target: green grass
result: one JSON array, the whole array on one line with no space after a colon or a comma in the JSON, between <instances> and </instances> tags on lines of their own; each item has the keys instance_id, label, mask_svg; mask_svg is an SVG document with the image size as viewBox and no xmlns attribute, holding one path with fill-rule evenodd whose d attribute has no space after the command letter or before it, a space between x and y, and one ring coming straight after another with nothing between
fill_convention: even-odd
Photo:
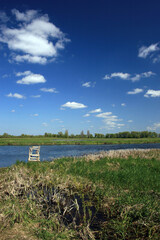
<instances>
[{"instance_id":1,"label":"green grass","mask_svg":"<svg viewBox=\"0 0 160 240\"><path fill-rule=\"evenodd\" d=\"M160 235L160 161L154 157L159 150L152 150L148 155L153 156L151 159L144 158L145 151L140 154L144 157L131 156L124 158L104 158L92 161L87 158L65 158L56 160L53 162L32 162L26 163L22 162L18 162L10 168L0 169L0 180L1 184L0 193L0 216L3 216L3 224L0 220L2 230L0 234L3 238L4 229L8 229L10 225L14 230L14 225L18 224L22 225L26 232L30 231L35 239L105 239L148 239L158 240Z\"/></svg>"},{"instance_id":2,"label":"green grass","mask_svg":"<svg viewBox=\"0 0 160 240\"><path fill-rule=\"evenodd\" d=\"M67 145L65 144L74 145L79 145L98 144L132 144L151 143L160 143L160 138L115 138L91 138L92 139L83 138L85 139L81 138L74 139L68 138L64 139L48 137L30 137L25 138L19 137L12 137L10 138L0 138L0 144L1 146L6 145L22 146L29 145Z\"/></svg>"}]
</instances>

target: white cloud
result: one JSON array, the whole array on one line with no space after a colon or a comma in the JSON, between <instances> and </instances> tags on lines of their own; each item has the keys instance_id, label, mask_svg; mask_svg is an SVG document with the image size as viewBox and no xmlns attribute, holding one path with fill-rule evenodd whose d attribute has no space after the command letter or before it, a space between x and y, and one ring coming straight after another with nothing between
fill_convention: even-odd
<instances>
[{"instance_id":1,"label":"white cloud","mask_svg":"<svg viewBox=\"0 0 160 240\"><path fill-rule=\"evenodd\" d=\"M145 72L141 74L142 77L147 78L151 77L152 76L157 75L151 71L147 71L149 72Z\"/></svg>"},{"instance_id":2,"label":"white cloud","mask_svg":"<svg viewBox=\"0 0 160 240\"><path fill-rule=\"evenodd\" d=\"M11 110L12 113L16 112L14 111L16 110Z\"/></svg>"},{"instance_id":3,"label":"white cloud","mask_svg":"<svg viewBox=\"0 0 160 240\"><path fill-rule=\"evenodd\" d=\"M32 115L36 117L40 115L36 113Z\"/></svg>"},{"instance_id":4,"label":"white cloud","mask_svg":"<svg viewBox=\"0 0 160 240\"><path fill-rule=\"evenodd\" d=\"M91 87L95 87L96 82L86 82L82 84L82 86L87 88Z\"/></svg>"},{"instance_id":5,"label":"white cloud","mask_svg":"<svg viewBox=\"0 0 160 240\"><path fill-rule=\"evenodd\" d=\"M105 112L103 113L97 114L96 117L103 118L103 123L106 125L102 128L109 129L119 128L123 126L125 125L122 123L118 123L120 122L124 119L119 119L116 115L112 115L112 112Z\"/></svg>"},{"instance_id":6,"label":"white cloud","mask_svg":"<svg viewBox=\"0 0 160 240\"><path fill-rule=\"evenodd\" d=\"M149 89L144 96L147 97L160 97L160 90L153 90Z\"/></svg>"},{"instance_id":7,"label":"white cloud","mask_svg":"<svg viewBox=\"0 0 160 240\"><path fill-rule=\"evenodd\" d=\"M156 74L151 71L147 71L149 72L146 72L138 74L134 74L132 75L128 73L113 73L109 75L104 75L106 76L102 79L108 80L116 77L121 79L124 80L129 80L133 82L138 81L142 78L148 78L155 75Z\"/></svg>"},{"instance_id":8,"label":"white cloud","mask_svg":"<svg viewBox=\"0 0 160 240\"><path fill-rule=\"evenodd\" d=\"M132 120L128 120L129 123L132 123L134 121Z\"/></svg>"},{"instance_id":9,"label":"white cloud","mask_svg":"<svg viewBox=\"0 0 160 240\"><path fill-rule=\"evenodd\" d=\"M41 88L40 91L45 92L54 93L58 93L58 91L54 88Z\"/></svg>"},{"instance_id":10,"label":"white cloud","mask_svg":"<svg viewBox=\"0 0 160 240\"><path fill-rule=\"evenodd\" d=\"M138 81L141 79L141 74L135 74L135 76L131 77L131 81L133 82Z\"/></svg>"},{"instance_id":11,"label":"white cloud","mask_svg":"<svg viewBox=\"0 0 160 240\"><path fill-rule=\"evenodd\" d=\"M143 92L143 89L137 88L132 91L128 91L127 94L132 95L137 94Z\"/></svg>"},{"instance_id":12,"label":"white cloud","mask_svg":"<svg viewBox=\"0 0 160 240\"><path fill-rule=\"evenodd\" d=\"M33 95L30 97L35 98L40 98L42 96L40 95Z\"/></svg>"},{"instance_id":13,"label":"white cloud","mask_svg":"<svg viewBox=\"0 0 160 240\"><path fill-rule=\"evenodd\" d=\"M17 20L20 21L28 22L31 21L35 16L36 18L37 12L38 11L33 10L29 10L25 12L27 13L22 13L17 10L18 9L13 9L12 12L13 15L15 15Z\"/></svg>"},{"instance_id":14,"label":"white cloud","mask_svg":"<svg viewBox=\"0 0 160 240\"><path fill-rule=\"evenodd\" d=\"M46 81L46 80L43 75L31 73L30 71L27 71L23 73L17 73L19 77L20 76L25 75L25 77L24 77L20 80L17 81L18 84L23 84L28 85L32 84L45 83Z\"/></svg>"},{"instance_id":15,"label":"white cloud","mask_svg":"<svg viewBox=\"0 0 160 240\"><path fill-rule=\"evenodd\" d=\"M12 60L19 62L24 62L24 61L32 63L37 63L44 64L48 62L52 57L52 59L57 57L60 50L64 49L66 42L71 41L66 38L64 33L52 23L49 21L48 14L42 15L37 11L33 10L29 10L25 12L20 12L14 8L12 11L13 16L15 16L15 22L9 22L9 27L6 25L0 28L0 42L8 45L8 47L12 52Z\"/></svg>"},{"instance_id":16,"label":"white cloud","mask_svg":"<svg viewBox=\"0 0 160 240\"><path fill-rule=\"evenodd\" d=\"M89 117L90 115L91 114L86 114L82 117Z\"/></svg>"},{"instance_id":17,"label":"white cloud","mask_svg":"<svg viewBox=\"0 0 160 240\"><path fill-rule=\"evenodd\" d=\"M125 103L121 103L121 106L124 107L127 105Z\"/></svg>"},{"instance_id":18,"label":"white cloud","mask_svg":"<svg viewBox=\"0 0 160 240\"><path fill-rule=\"evenodd\" d=\"M102 112L101 108L99 108L94 110L93 110L88 113L98 113Z\"/></svg>"},{"instance_id":19,"label":"white cloud","mask_svg":"<svg viewBox=\"0 0 160 240\"><path fill-rule=\"evenodd\" d=\"M18 93L13 93L15 94L9 93L9 94L5 96L10 97L21 99L25 99L25 96Z\"/></svg>"},{"instance_id":20,"label":"white cloud","mask_svg":"<svg viewBox=\"0 0 160 240\"><path fill-rule=\"evenodd\" d=\"M119 78L125 80L129 78L130 76L130 74L126 73L118 72L114 72L116 73L112 73L111 75L105 75L105 77L103 79L107 80L113 78Z\"/></svg>"},{"instance_id":21,"label":"white cloud","mask_svg":"<svg viewBox=\"0 0 160 240\"><path fill-rule=\"evenodd\" d=\"M117 122L112 120L113 119L109 120L111 119L104 119L103 121L105 124L105 128L109 129L120 128L124 126L126 125L122 123L117 123ZM116 120L118 121L118 119Z\"/></svg>"},{"instance_id":22,"label":"white cloud","mask_svg":"<svg viewBox=\"0 0 160 240\"><path fill-rule=\"evenodd\" d=\"M91 82L87 82L82 84L83 87L88 87L86 88L91 87Z\"/></svg>"},{"instance_id":23,"label":"white cloud","mask_svg":"<svg viewBox=\"0 0 160 240\"><path fill-rule=\"evenodd\" d=\"M109 118L107 117L113 113L111 112L106 112L98 114L97 113L96 117L103 118Z\"/></svg>"},{"instance_id":24,"label":"white cloud","mask_svg":"<svg viewBox=\"0 0 160 240\"><path fill-rule=\"evenodd\" d=\"M153 58L153 63L157 63L160 62L160 55L159 54Z\"/></svg>"},{"instance_id":25,"label":"white cloud","mask_svg":"<svg viewBox=\"0 0 160 240\"><path fill-rule=\"evenodd\" d=\"M85 104L74 102L68 102L64 104L60 107L64 108L67 107L67 108L76 109L86 108L88 106L83 105Z\"/></svg>"},{"instance_id":26,"label":"white cloud","mask_svg":"<svg viewBox=\"0 0 160 240\"><path fill-rule=\"evenodd\" d=\"M26 62L24 61L31 63L45 64L47 63L47 59L46 57L36 56L32 56L28 54L24 55L20 56L22 55L12 55L12 59L17 62Z\"/></svg>"},{"instance_id":27,"label":"white cloud","mask_svg":"<svg viewBox=\"0 0 160 240\"><path fill-rule=\"evenodd\" d=\"M152 126L148 126L147 129L149 131L157 131L155 130L160 129L160 122L156 123L155 122Z\"/></svg>"},{"instance_id":28,"label":"white cloud","mask_svg":"<svg viewBox=\"0 0 160 240\"><path fill-rule=\"evenodd\" d=\"M33 73L30 71L26 71L24 72L19 72L15 73L17 77L22 76L27 76Z\"/></svg>"},{"instance_id":29,"label":"white cloud","mask_svg":"<svg viewBox=\"0 0 160 240\"><path fill-rule=\"evenodd\" d=\"M105 128L110 129L119 128L124 126L124 124L123 123L119 123L117 122L122 121L122 119L118 119L117 116L112 116L109 118L107 118L102 121L105 123Z\"/></svg>"},{"instance_id":30,"label":"white cloud","mask_svg":"<svg viewBox=\"0 0 160 240\"><path fill-rule=\"evenodd\" d=\"M159 51L160 49L158 46L159 43L155 43L157 44L151 44L150 46L146 47L147 46L143 46L139 49L138 56L138 57L143 58L147 58L147 55L148 57L151 53Z\"/></svg>"}]
</instances>

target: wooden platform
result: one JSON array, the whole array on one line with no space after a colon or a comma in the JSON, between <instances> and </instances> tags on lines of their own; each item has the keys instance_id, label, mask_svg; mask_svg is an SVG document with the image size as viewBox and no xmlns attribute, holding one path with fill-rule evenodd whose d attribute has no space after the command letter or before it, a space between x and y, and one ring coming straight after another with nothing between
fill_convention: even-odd
<instances>
[{"instance_id":1,"label":"wooden platform","mask_svg":"<svg viewBox=\"0 0 160 240\"><path fill-rule=\"evenodd\" d=\"M40 161L40 146L31 146L33 147L29 147L29 156L28 161Z\"/></svg>"}]
</instances>

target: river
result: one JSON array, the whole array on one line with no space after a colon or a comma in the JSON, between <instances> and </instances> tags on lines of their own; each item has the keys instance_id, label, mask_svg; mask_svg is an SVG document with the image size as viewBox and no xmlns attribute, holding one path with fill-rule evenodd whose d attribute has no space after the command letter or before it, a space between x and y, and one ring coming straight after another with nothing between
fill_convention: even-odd
<instances>
[{"instance_id":1,"label":"river","mask_svg":"<svg viewBox=\"0 0 160 240\"><path fill-rule=\"evenodd\" d=\"M132 149L134 148L141 149L160 148L160 143L154 143L152 144L126 144L106 145L61 145L45 146L41 146L40 151L40 160L42 161L47 160L51 161L50 160L64 156L81 156L86 154L97 153L101 151L115 150L122 149ZM6 167L10 166L16 162L18 160L27 162L28 160L29 146L0 146L0 167Z\"/></svg>"}]
</instances>

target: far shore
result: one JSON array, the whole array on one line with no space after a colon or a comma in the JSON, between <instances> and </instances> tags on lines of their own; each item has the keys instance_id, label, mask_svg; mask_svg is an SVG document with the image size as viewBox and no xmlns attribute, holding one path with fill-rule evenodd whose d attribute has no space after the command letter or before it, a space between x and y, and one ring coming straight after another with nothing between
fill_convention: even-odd
<instances>
[{"instance_id":1,"label":"far shore","mask_svg":"<svg viewBox=\"0 0 160 240\"><path fill-rule=\"evenodd\" d=\"M25 138L19 137L9 137L5 138L0 138L0 146L21 146L40 145L90 145L115 144L139 144L156 143L160 143L160 138L63 138L43 137L23 137Z\"/></svg>"}]
</instances>

